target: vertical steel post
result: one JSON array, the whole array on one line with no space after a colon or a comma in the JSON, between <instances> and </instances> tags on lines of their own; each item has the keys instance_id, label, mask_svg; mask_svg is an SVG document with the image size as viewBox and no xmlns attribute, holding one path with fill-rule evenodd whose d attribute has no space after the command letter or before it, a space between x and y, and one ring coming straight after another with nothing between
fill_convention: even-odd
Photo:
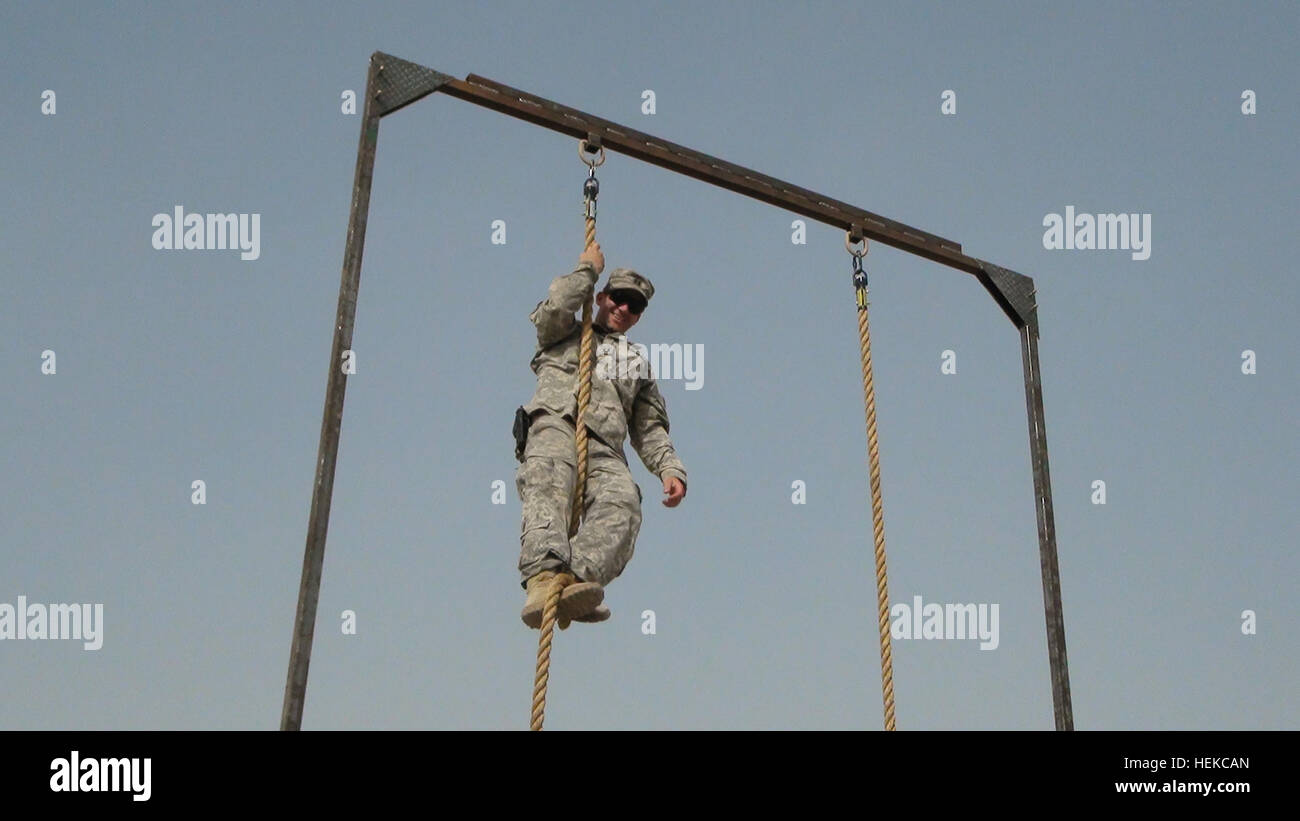
<instances>
[{"instance_id":1,"label":"vertical steel post","mask_svg":"<svg viewBox=\"0 0 1300 821\"><path fill-rule=\"evenodd\" d=\"M342 370L342 353L351 348L368 211L380 118L383 113L376 99L379 60L372 58L367 78L365 99L332 348L330 356L317 463L291 651L282 709L281 730L299 730L301 725L319 595L346 388L346 376Z\"/></svg>"},{"instance_id":2,"label":"vertical steel post","mask_svg":"<svg viewBox=\"0 0 1300 821\"><path fill-rule=\"evenodd\" d=\"M1070 694L1059 570L1051 493L1044 411L1037 345L1037 321L1020 326L1020 332L1029 428L1031 465L1033 474L1048 648L1055 728L1059 731L1074 729Z\"/></svg>"}]
</instances>

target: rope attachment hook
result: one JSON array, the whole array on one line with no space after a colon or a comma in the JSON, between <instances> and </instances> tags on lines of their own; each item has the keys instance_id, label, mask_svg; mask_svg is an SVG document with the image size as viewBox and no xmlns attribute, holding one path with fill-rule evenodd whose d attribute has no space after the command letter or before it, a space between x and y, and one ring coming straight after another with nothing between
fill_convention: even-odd
<instances>
[{"instance_id":1,"label":"rope attachment hook","mask_svg":"<svg viewBox=\"0 0 1300 821\"><path fill-rule=\"evenodd\" d=\"M852 280L855 291L858 310L863 311L867 309L868 277L863 267L862 261L868 251L868 243L859 226L855 225L846 233L845 242L846 250L853 256L853 265ZM854 247L860 242L861 248Z\"/></svg>"},{"instance_id":2,"label":"rope attachment hook","mask_svg":"<svg viewBox=\"0 0 1300 821\"><path fill-rule=\"evenodd\" d=\"M595 135L590 135L587 139L580 140L578 153L580 158L589 168L589 174L583 185L584 208L583 212L584 218L594 220L596 216L596 202L599 191L599 183L595 175L595 169L605 162L605 153L599 137Z\"/></svg>"}]
</instances>

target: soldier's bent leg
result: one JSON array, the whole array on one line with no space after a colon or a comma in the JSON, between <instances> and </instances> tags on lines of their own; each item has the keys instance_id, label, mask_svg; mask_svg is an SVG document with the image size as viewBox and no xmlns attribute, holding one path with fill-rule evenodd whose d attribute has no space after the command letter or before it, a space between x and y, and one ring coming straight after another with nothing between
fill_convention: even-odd
<instances>
[{"instance_id":1,"label":"soldier's bent leg","mask_svg":"<svg viewBox=\"0 0 1300 821\"><path fill-rule=\"evenodd\" d=\"M574 449L572 431L563 421L544 415L533 422L525 452L525 456L516 473L516 486L522 505L519 569L521 574L521 587L531 577L544 570L560 570L569 561L570 549L568 534L571 503L576 474L573 456L565 451L566 443L569 450Z\"/></svg>"},{"instance_id":2,"label":"soldier's bent leg","mask_svg":"<svg viewBox=\"0 0 1300 821\"><path fill-rule=\"evenodd\" d=\"M596 448L589 448L588 475L586 493L586 515L577 534L570 541L572 569L581 579L607 585L621 574L632 556L642 519L640 489L634 481L626 464L611 453L598 453Z\"/></svg>"}]
</instances>

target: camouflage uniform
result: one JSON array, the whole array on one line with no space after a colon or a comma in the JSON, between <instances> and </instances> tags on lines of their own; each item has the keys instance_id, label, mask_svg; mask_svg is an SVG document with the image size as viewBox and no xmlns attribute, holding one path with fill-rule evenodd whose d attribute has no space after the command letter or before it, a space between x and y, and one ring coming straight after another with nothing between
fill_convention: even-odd
<instances>
[{"instance_id":1,"label":"camouflage uniform","mask_svg":"<svg viewBox=\"0 0 1300 821\"><path fill-rule=\"evenodd\" d=\"M537 376L536 392L524 409L531 420L526 446L515 481L522 505L520 570L523 582L542 570L568 568L581 580L607 585L620 574L632 556L641 521L641 492L630 473L622 442L628 437L646 468L661 479L671 475L686 483L686 472L671 443L665 402L637 349L628 344L627 372L601 373L606 370L593 363L592 393L585 422L589 431L585 518L573 540L567 538L577 469L574 420L577 414L578 364L582 327L574 315L590 296L598 276L593 266L583 261L570 273L553 279L546 299L529 315L538 333L538 347L530 366ZM622 334L593 325L593 351L599 358L601 344L617 347ZM634 276L653 294L653 287L633 271L615 269Z\"/></svg>"}]
</instances>

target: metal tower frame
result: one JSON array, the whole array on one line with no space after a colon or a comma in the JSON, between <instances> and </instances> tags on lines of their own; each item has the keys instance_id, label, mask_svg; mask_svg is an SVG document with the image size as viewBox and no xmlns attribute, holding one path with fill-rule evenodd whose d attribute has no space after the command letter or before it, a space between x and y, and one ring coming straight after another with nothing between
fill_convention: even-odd
<instances>
[{"instance_id":1,"label":"metal tower frame","mask_svg":"<svg viewBox=\"0 0 1300 821\"><path fill-rule=\"evenodd\" d=\"M960 244L777 179L470 73L464 80L376 51L370 58L350 212L301 581L282 712L281 730L300 730L316 617L346 385L340 364L343 352L351 347L380 119L437 91L587 141L594 148L601 146L785 209L820 222L975 275L1019 330L1024 376L1055 729L1072 731L1073 727L1038 349L1038 323L1033 279L964 253Z\"/></svg>"}]
</instances>

